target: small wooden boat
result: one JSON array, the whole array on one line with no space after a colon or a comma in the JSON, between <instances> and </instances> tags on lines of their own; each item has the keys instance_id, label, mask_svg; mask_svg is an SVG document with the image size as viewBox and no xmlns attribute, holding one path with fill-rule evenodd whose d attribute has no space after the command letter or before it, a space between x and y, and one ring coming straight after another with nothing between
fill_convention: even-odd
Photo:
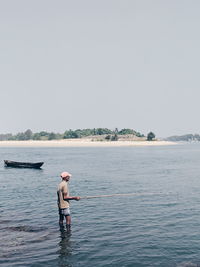
<instances>
[{"instance_id":1,"label":"small wooden boat","mask_svg":"<svg viewBox=\"0 0 200 267\"><path fill-rule=\"evenodd\" d=\"M4 160L5 166L8 167L23 168L34 168L38 169L42 167L41 166L45 163L43 162L32 163L30 162L18 162L6 160Z\"/></svg>"}]
</instances>

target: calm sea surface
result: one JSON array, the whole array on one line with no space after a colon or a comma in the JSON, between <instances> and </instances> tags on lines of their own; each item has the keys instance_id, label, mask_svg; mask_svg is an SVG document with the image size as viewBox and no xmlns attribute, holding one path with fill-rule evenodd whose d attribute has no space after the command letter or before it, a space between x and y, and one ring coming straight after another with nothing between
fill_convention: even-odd
<instances>
[{"instance_id":1,"label":"calm sea surface","mask_svg":"<svg viewBox=\"0 0 200 267\"><path fill-rule=\"evenodd\" d=\"M188 144L175 146L159 147L85 148L0 148L0 265L5 267L18 266L28 266L32 267L49 266L69 267L84 266L113 266L117 267L130 266L200 266L200 144ZM61 231L58 225L58 218L56 194L57 185L60 181L59 174L63 171L70 171L73 175L70 181L70 189L71 195L83 196L121 193L139 193L133 196L118 196L107 198L83 199L78 202L71 202L72 224L72 232ZM19 161L44 161L45 163L42 170L5 168L3 164L3 159L7 159Z\"/></svg>"}]
</instances>

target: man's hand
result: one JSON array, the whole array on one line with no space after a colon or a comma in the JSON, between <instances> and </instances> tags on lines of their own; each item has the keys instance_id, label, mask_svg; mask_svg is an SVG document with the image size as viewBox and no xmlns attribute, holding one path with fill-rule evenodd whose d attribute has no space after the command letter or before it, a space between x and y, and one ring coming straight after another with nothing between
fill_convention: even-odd
<instances>
[{"instance_id":1,"label":"man's hand","mask_svg":"<svg viewBox=\"0 0 200 267\"><path fill-rule=\"evenodd\" d=\"M67 201L74 200L79 201L80 199L80 197L71 196L67 196L67 194L63 199L65 200L63 201Z\"/></svg>"}]
</instances>

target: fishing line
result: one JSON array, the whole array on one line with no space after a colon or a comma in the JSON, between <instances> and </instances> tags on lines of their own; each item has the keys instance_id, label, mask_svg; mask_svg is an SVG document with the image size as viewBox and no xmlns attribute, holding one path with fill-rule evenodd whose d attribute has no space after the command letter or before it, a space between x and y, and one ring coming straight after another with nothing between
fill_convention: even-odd
<instances>
[{"instance_id":1,"label":"fishing line","mask_svg":"<svg viewBox=\"0 0 200 267\"><path fill-rule=\"evenodd\" d=\"M116 194L104 195L88 196L84 196L79 198L81 199L85 199L100 198L108 197L123 196L144 196L148 195L146 196L151 195L165 195L162 193L125 193L123 194Z\"/></svg>"}]
</instances>

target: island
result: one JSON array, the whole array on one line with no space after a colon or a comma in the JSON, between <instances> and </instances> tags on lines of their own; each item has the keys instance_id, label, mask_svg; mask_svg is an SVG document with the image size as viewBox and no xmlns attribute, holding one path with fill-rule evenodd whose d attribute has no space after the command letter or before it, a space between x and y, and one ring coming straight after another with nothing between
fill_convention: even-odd
<instances>
[{"instance_id":1,"label":"island","mask_svg":"<svg viewBox=\"0 0 200 267\"><path fill-rule=\"evenodd\" d=\"M0 134L0 147L88 147L94 147L109 146L113 147L126 146L152 146L169 145L173 145L177 143L167 140L162 140L156 139L155 133L149 132L146 136L139 132L132 129L126 128L120 130L116 127L113 131L107 128L94 128L92 129L79 129L73 130L71 129L67 130L63 133L58 133L43 131L34 133L29 129L24 132L20 132L14 135L10 133L6 134Z\"/></svg>"}]
</instances>

